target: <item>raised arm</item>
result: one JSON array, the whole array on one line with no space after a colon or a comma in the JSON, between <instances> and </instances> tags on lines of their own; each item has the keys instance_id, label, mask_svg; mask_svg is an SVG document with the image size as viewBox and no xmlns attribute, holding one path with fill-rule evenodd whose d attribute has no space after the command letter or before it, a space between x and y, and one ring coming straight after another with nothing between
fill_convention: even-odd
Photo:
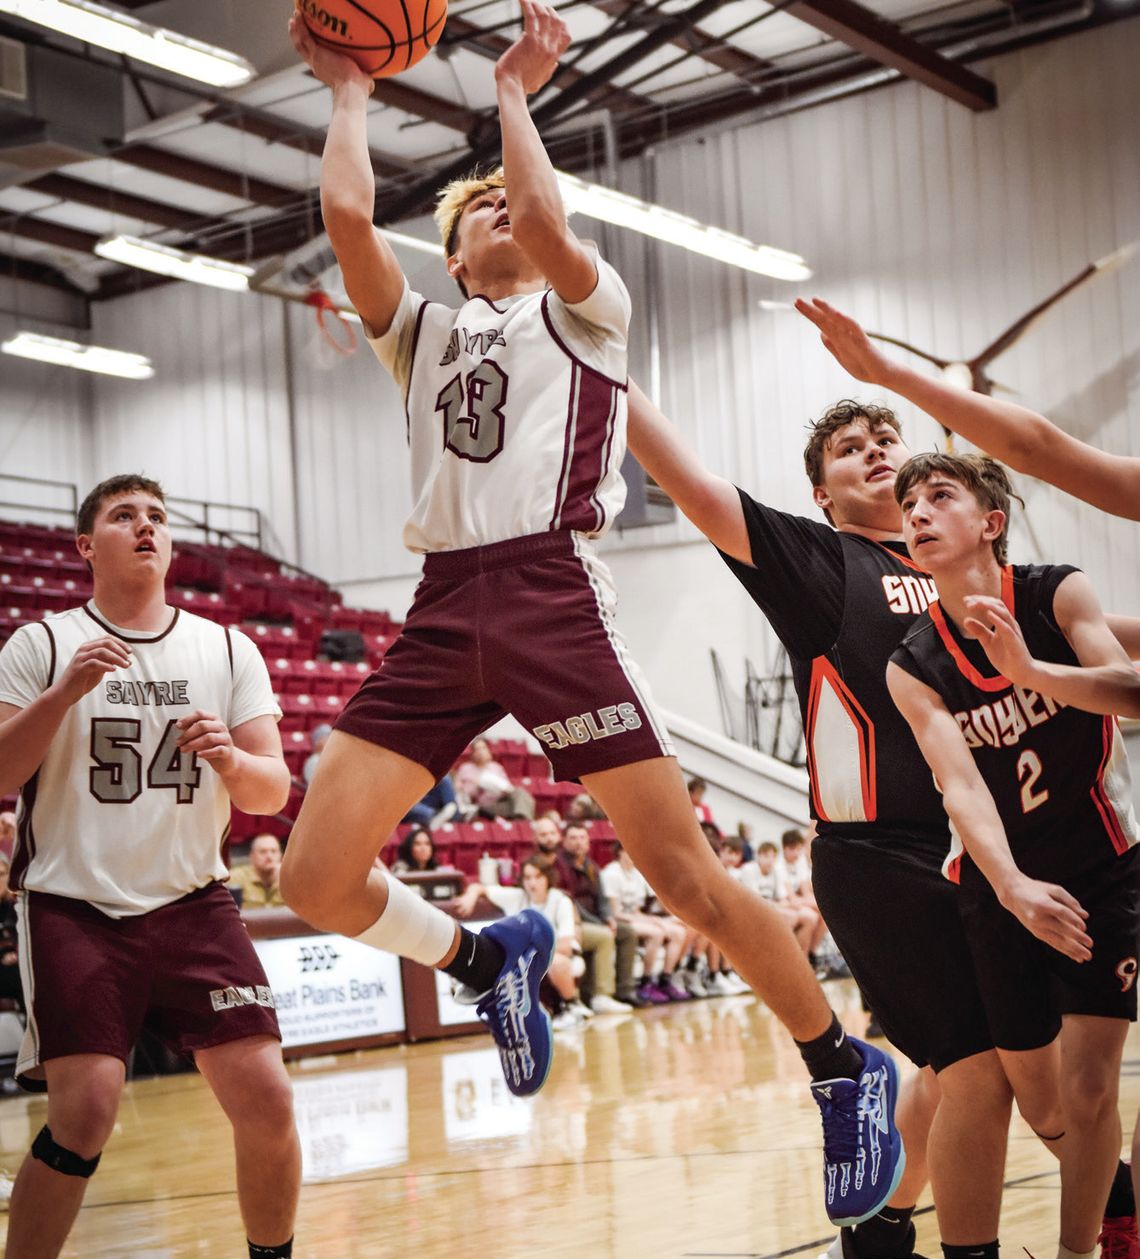
<instances>
[{"instance_id":1,"label":"raised arm","mask_svg":"<svg viewBox=\"0 0 1140 1259\"><path fill-rule=\"evenodd\" d=\"M1136 617L1107 613L1104 618L1110 629L1122 646L1129 658L1134 661L1140 661L1140 617Z\"/></svg>"},{"instance_id":2,"label":"raised arm","mask_svg":"<svg viewBox=\"0 0 1140 1259\"><path fill-rule=\"evenodd\" d=\"M1140 675L1106 622L1093 587L1083 572L1072 572L1059 584L1054 596L1053 616L1081 664L1074 666L1036 660L1030 655L1018 624L1001 600L985 596L968 596L966 601L971 613L964 626L977 635L992 664L1013 683L1051 697L1067 705L1095 713L1140 717Z\"/></svg>"},{"instance_id":3,"label":"raised arm","mask_svg":"<svg viewBox=\"0 0 1140 1259\"><path fill-rule=\"evenodd\" d=\"M1071 436L1044 417L1024 407L954 386L898 363L875 346L858 323L818 298L797 300L796 308L820 330L823 344L851 376L887 388L911 401L941 424L1021 472L1037 477L1111 514L1140 521L1140 458L1107 454Z\"/></svg>"},{"instance_id":4,"label":"raised arm","mask_svg":"<svg viewBox=\"0 0 1140 1259\"><path fill-rule=\"evenodd\" d=\"M892 662L887 669L887 683L894 701L908 723L942 793L944 807L968 853L992 887L999 900L1034 936L1077 961L1090 960L1092 941L1083 927L1087 914L1064 888L1029 878L1016 865L996 806L955 720L935 692Z\"/></svg>"},{"instance_id":5,"label":"raised arm","mask_svg":"<svg viewBox=\"0 0 1140 1259\"><path fill-rule=\"evenodd\" d=\"M369 158L367 134L367 101L374 88L373 80L348 57L316 45L298 15L291 17L288 31L295 48L319 79L332 89L333 109L321 163L320 184L322 219L342 272L348 296L373 337L387 333L397 309L405 283L401 267L383 235L374 227L375 179Z\"/></svg>"},{"instance_id":6,"label":"raised arm","mask_svg":"<svg viewBox=\"0 0 1140 1259\"><path fill-rule=\"evenodd\" d=\"M708 471L685 438L648 398L631 379L628 396L628 446L642 466L673 500L688 519L719 549L743 563L752 563L751 547L738 491L731 482Z\"/></svg>"},{"instance_id":7,"label":"raised arm","mask_svg":"<svg viewBox=\"0 0 1140 1259\"><path fill-rule=\"evenodd\" d=\"M552 164L530 114L526 98L547 84L570 41L569 29L552 8L535 0L521 0L524 28L520 38L501 55L494 70L502 136L504 177L512 238L562 300L572 305L587 299L597 286L597 272L593 259L571 231Z\"/></svg>"}]
</instances>

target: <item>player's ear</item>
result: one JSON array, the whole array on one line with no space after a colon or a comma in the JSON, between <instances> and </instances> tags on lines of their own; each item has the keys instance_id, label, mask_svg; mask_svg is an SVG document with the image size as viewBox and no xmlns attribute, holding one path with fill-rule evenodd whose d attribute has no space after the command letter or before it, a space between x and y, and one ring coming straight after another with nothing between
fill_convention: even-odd
<instances>
[{"instance_id":1,"label":"player's ear","mask_svg":"<svg viewBox=\"0 0 1140 1259\"><path fill-rule=\"evenodd\" d=\"M84 559L89 561L93 550L91 536L86 534L81 534L76 536L75 541L76 548L80 556Z\"/></svg>"},{"instance_id":2,"label":"player's ear","mask_svg":"<svg viewBox=\"0 0 1140 1259\"><path fill-rule=\"evenodd\" d=\"M982 538L986 542L992 542L1000 537L1006 525L1006 514L997 508L985 513Z\"/></svg>"},{"instance_id":3,"label":"player's ear","mask_svg":"<svg viewBox=\"0 0 1140 1259\"><path fill-rule=\"evenodd\" d=\"M823 485L816 485L812 487L812 495L815 505L825 512L829 511L832 505L832 500L826 489Z\"/></svg>"},{"instance_id":4,"label":"player's ear","mask_svg":"<svg viewBox=\"0 0 1140 1259\"><path fill-rule=\"evenodd\" d=\"M463 264L459 254L455 253L448 258L446 262L446 266L449 277L455 280Z\"/></svg>"}]
</instances>

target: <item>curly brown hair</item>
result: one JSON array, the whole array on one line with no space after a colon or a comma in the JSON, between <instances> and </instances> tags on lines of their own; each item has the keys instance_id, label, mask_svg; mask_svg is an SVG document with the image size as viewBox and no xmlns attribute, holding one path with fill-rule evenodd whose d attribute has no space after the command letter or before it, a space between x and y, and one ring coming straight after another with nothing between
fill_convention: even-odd
<instances>
[{"instance_id":1,"label":"curly brown hair","mask_svg":"<svg viewBox=\"0 0 1140 1259\"><path fill-rule=\"evenodd\" d=\"M823 455L835 433L840 429L853 422L863 420L871 431L886 425L901 436L899 421L891 409L846 398L832 405L819 419L810 422L808 426L810 435L803 454L805 470L813 487L823 483Z\"/></svg>"}]
</instances>

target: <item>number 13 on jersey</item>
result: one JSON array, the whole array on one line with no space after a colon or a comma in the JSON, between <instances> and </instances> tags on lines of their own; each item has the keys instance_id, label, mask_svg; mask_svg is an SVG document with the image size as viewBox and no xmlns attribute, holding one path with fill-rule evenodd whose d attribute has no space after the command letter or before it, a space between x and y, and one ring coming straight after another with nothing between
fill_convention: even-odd
<instances>
[{"instance_id":1,"label":"number 13 on jersey","mask_svg":"<svg viewBox=\"0 0 1140 1259\"><path fill-rule=\"evenodd\" d=\"M435 410L443 413L444 429L444 446L459 458L478 463L490 462L502 451L504 438L504 417L502 409L507 397L508 378L495 361L486 359L464 377L457 373L437 395Z\"/></svg>"}]
</instances>

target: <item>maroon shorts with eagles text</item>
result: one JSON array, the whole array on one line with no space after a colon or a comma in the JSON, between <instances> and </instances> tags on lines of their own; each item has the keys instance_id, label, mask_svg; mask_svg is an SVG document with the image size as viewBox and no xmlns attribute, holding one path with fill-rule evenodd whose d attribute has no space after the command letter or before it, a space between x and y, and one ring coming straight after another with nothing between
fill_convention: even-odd
<instances>
[{"instance_id":1,"label":"maroon shorts with eagles text","mask_svg":"<svg viewBox=\"0 0 1140 1259\"><path fill-rule=\"evenodd\" d=\"M639 672L612 621L616 596L609 573L580 534L552 531L479 547L430 554L402 633L338 718L336 728L386 747L425 766L437 779L447 773L473 738L510 712L539 739L559 781L675 753Z\"/></svg>"},{"instance_id":2,"label":"maroon shorts with eagles text","mask_svg":"<svg viewBox=\"0 0 1140 1259\"><path fill-rule=\"evenodd\" d=\"M18 1083L34 1091L44 1089L42 1063L74 1054L104 1054L127 1061L144 1025L174 1051L186 1054L253 1035L280 1036L269 983L226 885L213 882L169 904L140 915L112 919L85 901L30 890L21 898L19 928L20 962L29 1019L16 1070Z\"/></svg>"}]
</instances>

